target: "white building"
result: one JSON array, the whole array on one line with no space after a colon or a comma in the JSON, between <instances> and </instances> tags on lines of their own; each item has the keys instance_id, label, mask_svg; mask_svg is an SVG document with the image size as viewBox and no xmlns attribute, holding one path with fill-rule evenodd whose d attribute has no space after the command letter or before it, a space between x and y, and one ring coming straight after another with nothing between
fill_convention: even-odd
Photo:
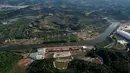
<instances>
[{"instance_id":1,"label":"white building","mask_svg":"<svg viewBox=\"0 0 130 73\"><path fill-rule=\"evenodd\" d=\"M29 57L37 60L41 60L45 58L45 48L41 48L36 50L38 51L35 53L31 53L29 56Z\"/></svg>"},{"instance_id":2,"label":"white building","mask_svg":"<svg viewBox=\"0 0 130 73\"><path fill-rule=\"evenodd\" d=\"M125 44L129 43L124 40L118 40L117 42L123 45L127 45Z\"/></svg>"}]
</instances>

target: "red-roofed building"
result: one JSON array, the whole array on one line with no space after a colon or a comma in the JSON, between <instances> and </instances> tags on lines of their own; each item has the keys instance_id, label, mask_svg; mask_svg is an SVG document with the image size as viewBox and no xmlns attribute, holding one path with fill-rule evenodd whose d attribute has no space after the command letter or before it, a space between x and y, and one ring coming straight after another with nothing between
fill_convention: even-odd
<instances>
[{"instance_id":1,"label":"red-roofed building","mask_svg":"<svg viewBox=\"0 0 130 73\"><path fill-rule=\"evenodd\" d=\"M25 67L31 64L34 60L29 58L23 58L25 59L21 59L17 64L19 66L25 66Z\"/></svg>"}]
</instances>

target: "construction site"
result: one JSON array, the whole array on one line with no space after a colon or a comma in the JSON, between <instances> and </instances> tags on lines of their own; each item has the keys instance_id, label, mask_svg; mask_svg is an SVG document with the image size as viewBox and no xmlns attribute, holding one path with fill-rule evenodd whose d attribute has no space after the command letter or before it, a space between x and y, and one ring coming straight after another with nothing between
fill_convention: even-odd
<instances>
[{"instance_id":1,"label":"construction site","mask_svg":"<svg viewBox=\"0 0 130 73\"><path fill-rule=\"evenodd\" d=\"M62 69L66 69L68 66L69 62L78 57L75 57L75 55L85 54L95 48L93 47L95 46L65 46L63 47L49 47L41 48L37 49L37 52L29 54L29 56L28 57L35 60L41 60L49 58L54 59L53 63L54 67L61 70ZM96 57L97 58L86 57L84 60L84 61L93 62L97 64L103 64L103 62L100 58ZM81 56L82 58L82 55Z\"/></svg>"}]
</instances>

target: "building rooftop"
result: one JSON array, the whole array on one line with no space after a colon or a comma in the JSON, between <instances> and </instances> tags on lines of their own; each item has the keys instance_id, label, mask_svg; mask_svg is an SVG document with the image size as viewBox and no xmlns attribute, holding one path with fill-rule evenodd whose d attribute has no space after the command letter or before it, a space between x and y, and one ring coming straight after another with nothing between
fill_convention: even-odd
<instances>
[{"instance_id":1,"label":"building rooftop","mask_svg":"<svg viewBox=\"0 0 130 73\"><path fill-rule=\"evenodd\" d=\"M25 67L32 63L34 60L29 58L24 58L26 59L22 59L16 64L19 66L25 66Z\"/></svg>"},{"instance_id":2,"label":"building rooftop","mask_svg":"<svg viewBox=\"0 0 130 73\"><path fill-rule=\"evenodd\" d=\"M55 52L53 56L53 58L66 57L71 56L71 53L69 52Z\"/></svg>"},{"instance_id":3,"label":"building rooftop","mask_svg":"<svg viewBox=\"0 0 130 73\"><path fill-rule=\"evenodd\" d=\"M122 30L117 30L116 33L123 38L129 41L130 41L130 33L127 32Z\"/></svg>"},{"instance_id":4,"label":"building rooftop","mask_svg":"<svg viewBox=\"0 0 130 73\"><path fill-rule=\"evenodd\" d=\"M118 40L117 42L123 45L127 45L125 44L129 43L124 40Z\"/></svg>"}]
</instances>

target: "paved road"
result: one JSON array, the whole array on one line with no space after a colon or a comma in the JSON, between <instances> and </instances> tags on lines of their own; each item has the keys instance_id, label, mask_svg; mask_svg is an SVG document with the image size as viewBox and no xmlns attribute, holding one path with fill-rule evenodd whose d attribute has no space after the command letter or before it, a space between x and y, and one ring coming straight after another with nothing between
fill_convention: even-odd
<instances>
[{"instance_id":1,"label":"paved road","mask_svg":"<svg viewBox=\"0 0 130 73\"><path fill-rule=\"evenodd\" d=\"M7 50L23 50L33 48L37 48L48 47L52 47L65 46L70 46L83 45L95 45L104 41L105 41L105 39L109 36L119 27L120 23L118 22L107 19L108 22L112 23L106 30L104 33L100 34L101 35L97 38L93 40L79 41L81 42L73 43L63 43L49 44L37 44L23 45L15 45L6 47L2 47L1 46L0 51Z\"/></svg>"}]
</instances>

